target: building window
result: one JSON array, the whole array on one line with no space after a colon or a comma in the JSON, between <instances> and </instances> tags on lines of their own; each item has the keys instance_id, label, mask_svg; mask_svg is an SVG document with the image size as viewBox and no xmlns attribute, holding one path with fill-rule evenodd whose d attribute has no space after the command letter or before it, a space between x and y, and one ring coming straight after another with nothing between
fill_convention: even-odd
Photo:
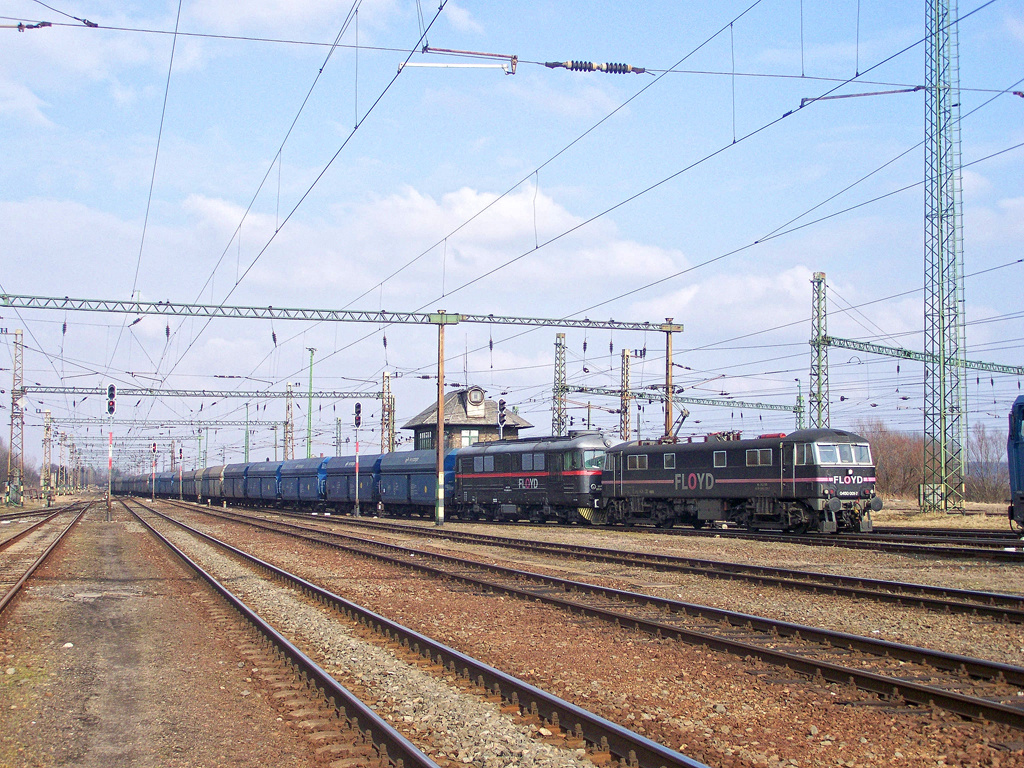
<instances>
[{"instance_id":1,"label":"building window","mask_svg":"<svg viewBox=\"0 0 1024 768\"><path fill-rule=\"evenodd\" d=\"M713 458L713 464L715 468L723 468L727 467L727 456L726 451L714 451Z\"/></svg>"},{"instance_id":2,"label":"building window","mask_svg":"<svg viewBox=\"0 0 1024 768\"><path fill-rule=\"evenodd\" d=\"M434 448L433 430L421 430L417 436L417 449L422 450L428 450Z\"/></svg>"},{"instance_id":3,"label":"building window","mask_svg":"<svg viewBox=\"0 0 1024 768\"><path fill-rule=\"evenodd\" d=\"M461 447L467 447L479 442L479 429L463 429L461 432Z\"/></svg>"},{"instance_id":4,"label":"building window","mask_svg":"<svg viewBox=\"0 0 1024 768\"><path fill-rule=\"evenodd\" d=\"M663 455L663 468L669 470L675 469L676 464L675 459L676 457L674 453L667 453Z\"/></svg>"}]
</instances>

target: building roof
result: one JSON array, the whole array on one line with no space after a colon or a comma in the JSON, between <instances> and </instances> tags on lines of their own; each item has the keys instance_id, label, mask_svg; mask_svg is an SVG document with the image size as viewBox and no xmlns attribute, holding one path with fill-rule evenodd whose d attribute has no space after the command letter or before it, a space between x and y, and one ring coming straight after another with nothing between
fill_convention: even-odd
<instances>
[{"instance_id":1,"label":"building roof","mask_svg":"<svg viewBox=\"0 0 1024 768\"><path fill-rule=\"evenodd\" d=\"M498 426L498 405L495 400L484 399L484 414L480 416L471 416L467 414L466 403L466 395L470 388L450 392L445 396L444 419L446 427L461 427ZM429 426L436 426L437 416L437 406L434 402L400 428L405 429L413 429ZM506 428L528 429L534 426L518 415L509 407L506 411Z\"/></svg>"}]
</instances>

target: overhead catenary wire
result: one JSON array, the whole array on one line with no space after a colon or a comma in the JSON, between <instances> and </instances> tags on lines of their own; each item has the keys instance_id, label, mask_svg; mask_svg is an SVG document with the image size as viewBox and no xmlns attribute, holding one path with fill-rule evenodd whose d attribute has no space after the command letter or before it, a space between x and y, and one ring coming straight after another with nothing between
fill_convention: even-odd
<instances>
[{"instance_id":1,"label":"overhead catenary wire","mask_svg":"<svg viewBox=\"0 0 1024 768\"><path fill-rule=\"evenodd\" d=\"M280 170L280 166L279 164L279 168Z\"/></svg>"}]
</instances>

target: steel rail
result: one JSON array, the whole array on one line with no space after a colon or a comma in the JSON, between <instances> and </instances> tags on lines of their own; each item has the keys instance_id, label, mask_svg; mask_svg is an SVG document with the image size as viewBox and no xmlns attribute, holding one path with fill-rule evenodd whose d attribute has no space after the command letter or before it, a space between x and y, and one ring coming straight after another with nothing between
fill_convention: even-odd
<instances>
[{"instance_id":1,"label":"steel rail","mask_svg":"<svg viewBox=\"0 0 1024 768\"><path fill-rule=\"evenodd\" d=\"M648 620L629 613L597 607L537 590L533 590L428 565L426 559L501 575L521 583L526 578L562 593L582 593L641 604L667 612L692 616L800 640L811 640L842 649L853 649L879 657L889 657L988 680L999 680L1024 689L1024 668L803 625L528 572L335 533L305 530L319 535L359 542L365 547L310 538L311 541L468 584L476 588L539 601L659 636L667 636L745 657L751 657L841 684L852 684L867 691L949 711L974 719L982 719L1024 729L1024 709L898 678L872 672L683 628L664 621ZM413 556L411 560L385 554L388 550ZM275 530L249 520L248 524Z\"/></svg>"},{"instance_id":2,"label":"steel rail","mask_svg":"<svg viewBox=\"0 0 1024 768\"><path fill-rule=\"evenodd\" d=\"M391 765L402 765L412 768L439 768L438 764L426 755L387 722L329 674L193 560L165 537L140 515L126 504L126 508L152 533L248 621L269 641L278 648L305 677L329 699L333 698L338 709L349 722L355 721L364 734L367 730L380 758L388 760ZM140 506L157 515L155 511L137 501Z\"/></svg>"},{"instance_id":3,"label":"steel rail","mask_svg":"<svg viewBox=\"0 0 1024 768\"><path fill-rule=\"evenodd\" d=\"M616 530L631 531L642 531L651 535L709 538L719 537L758 541L865 550L910 555L925 555L933 557L989 560L1018 563L1024 562L1024 541L1018 541L1014 547L1000 548L989 545L982 547L951 546L947 547L905 543L880 538L872 534L865 534L808 535L761 531L747 531L727 529L694 529L676 528L668 529L637 526L620 526ZM533 527L532 523L511 524L518 527Z\"/></svg>"},{"instance_id":4,"label":"steel rail","mask_svg":"<svg viewBox=\"0 0 1024 768\"><path fill-rule=\"evenodd\" d=\"M558 556L576 555L585 560L651 568L655 570L681 572L715 578L750 581L757 584L815 592L824 592L849 597L903 605L912 605L937 611L963 613L990 617L1024 624L1024 596L940 587L929 585L753 565L673 555L623 551L585 545L548 542L532 542L482 534L438 530L431 528L350 518L331 518L343 525L415 534L421 536Z\"/></svg>"},{"instance_id":5,"label":"steel rail","mask_svg":"<svg viewBox=\"0 0 1024 768\"><path fill-rule=\"evenodd\" d=\"M9 546L22 539L40 527L45 525L59 515L70 510L66 509L54 511L48 511L47 516L42 519L35 522L21 531L0 542L0 550L6 549Z\"/></svg>"},{"instance_id":6,"label":"steel rail","mask_svg":"<svg viewBox=\"0 0 1024 768\"><path fill-rule=\"evenodd\" d=\"M576 736L641 768L710 768L704 764L514 677L348 600L188 525L158 512L136 500L144 508L294 585L319 601L328 603L337 610L366 624L388 637L427 656L449 670L480 683L495 695L529 713L533 712L561 728L567 728Z\"/></svg>"},{"instance_id":7,"label":"steel rail","mask_svg":"<svg viewBox=\"0 0 1024 768\"><path fill-rule=\"evenodd\" d=\"M64 539L69 532L79 521L92 505L90 501L74 518L34 562L14 585L0 600L0 614L5 610L27 581ZM49 522L55 515L42 522ZM62 514L70 510L63 510L57 514Z\"/></svg>"}]
</instances>

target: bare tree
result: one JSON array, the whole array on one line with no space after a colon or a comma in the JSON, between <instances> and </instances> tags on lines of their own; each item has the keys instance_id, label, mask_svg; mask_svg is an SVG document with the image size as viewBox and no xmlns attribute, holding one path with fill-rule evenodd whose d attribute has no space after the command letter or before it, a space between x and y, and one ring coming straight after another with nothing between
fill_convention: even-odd
<instances>
[{"instance_id":1,"label":"bare tree","mask_svg":"<svg viewBox=\"0 0 1024 768\"><path fill-rule=\"evenodd\" d=\"M1006 451L1006 439L1004 435L989 429L986 424L979 422L972 426L968 439L968 464L965 485L966 498L971 501L988 502L1003 502L1009 498L1009 478Z\"/></svg>"},{"instance_id":2,"label":"bare tree","mask_svg":"<svg viewBox=\"0 0 1024 768\"><path fill-rule=\"evenodd\" d=\"M870 443L876 468L876 492L883 497L910 499L916 499L923 475L923 438L917 434L892 430L879 419L857 422L856 431Z\"/></svg>"}]
</instances>

